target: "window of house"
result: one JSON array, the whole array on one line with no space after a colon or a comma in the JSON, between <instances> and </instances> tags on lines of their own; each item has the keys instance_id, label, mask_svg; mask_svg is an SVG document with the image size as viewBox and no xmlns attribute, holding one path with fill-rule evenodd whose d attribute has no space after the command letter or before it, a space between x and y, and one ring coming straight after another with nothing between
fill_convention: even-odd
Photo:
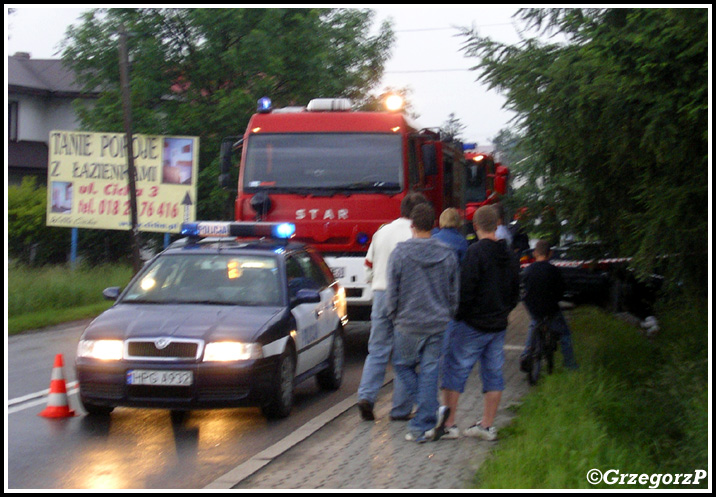
<instances>
[{"instance_id":1,"label":"window of house","mask_svg":"<svg viewBox=\"0 0 716 497\"><path fill-rule=\"evenodd\" d=\"M18 127L17 123L18 119L18 102L14 101L10 101L8 104L8 139L13 141L17 141L18 137Z\"/></svg>"}]
</instances>

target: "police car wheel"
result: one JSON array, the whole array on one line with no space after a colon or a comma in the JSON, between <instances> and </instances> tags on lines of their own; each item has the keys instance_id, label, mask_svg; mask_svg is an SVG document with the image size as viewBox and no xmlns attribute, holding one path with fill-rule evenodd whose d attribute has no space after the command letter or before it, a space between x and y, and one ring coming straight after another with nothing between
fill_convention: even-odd
<instances>
[{"instance_id":1,"label":"police car wheel","mask_svg":"<svg viewBox=\"0 0 716 497\"><path fill-rule=\"evenodd\" d=\"M275 384L269 398L268 403L262 406L262 411L265 417L273 419L278 418L284 418L289 415L293 404L294 391L295 361L292 352L288 348L280 358L275 380Z\"/></svg>"},{"instance_id":2,"label":"police car wheel","mask_svg":"<svg viewBox=\"0 0 716 497\"><path fill-rule=\"evenodd\" d=\"M342 382L342 378L344 362L344 341L342 331L339 329L335 331L328 368L320 372L316 377L318 385L321 389L328 390L337 390L340 386Z\"/></svg>"}]
</instances>

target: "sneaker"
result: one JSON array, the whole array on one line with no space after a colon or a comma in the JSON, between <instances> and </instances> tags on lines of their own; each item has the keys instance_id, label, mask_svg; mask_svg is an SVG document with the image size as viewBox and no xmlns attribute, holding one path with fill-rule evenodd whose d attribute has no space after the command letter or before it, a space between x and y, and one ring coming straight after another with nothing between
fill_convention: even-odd
<instances>
[{"instance_id":1,"label":"sneaker","mask_svg":"<svg viewBox=\"0 0 716 497\"><path fill-rule=\"evenodd\" d=\"M451 427L446 427L444 428L444 432L440 438L440 439L445 440L455 440L460 438L460 432L457 426L449 426Z\"/></svg>"},{"instance_id":2,"label":"sneaker","mask_svg":"<svg viewBox=\"0 0 716 497\"><path fill-rule=\"evenodd\" d=\"M375 418L373 411L373 403L370 402L364 399L358 401L357 405L361 415L362 419L368 421L373 421Z\"/></svg>"},{"instance_id":3,"label":"sneaker","mask_svg":"<svg viewBox=\"0 0 716 497\"><path fill-rule=\"evenodd\" d=\"M434 440L438 440L444 436L445 432L445 425L449 416L450 412L450 408L446 406L439 406L437 413L437 421L435 426L433 430L434 434Z\"/></svg>"},{"instance_id":4,"label":"sneaker","mask_svg":"<svg viewBox=\"0 0 716 497\"><path fill-rule=\"evenodd\" d=\"M430 429L430 431L419 434L412 432L408 432L405 437L405 441L413 441L417 443L425 443L432 440L432 434Z\"/></svg>"},{"instance_id":5,"label":"sneaker","mask_svg":"<svg viewBox=\"0 0 716 497\"><path fill-rule=\"evenodd\" d=\"M465 430L465 436L483 439L483 440L492 441L497 439L497 429L493 426L486 428L483 427L478 423Z\"/></svg>"}]
</instances>

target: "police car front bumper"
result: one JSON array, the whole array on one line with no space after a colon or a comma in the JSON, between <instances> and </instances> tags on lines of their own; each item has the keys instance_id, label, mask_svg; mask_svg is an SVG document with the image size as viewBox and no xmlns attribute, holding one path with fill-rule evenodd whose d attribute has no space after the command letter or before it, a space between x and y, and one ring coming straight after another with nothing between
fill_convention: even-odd
<instances>
[{"instance_id":1,"label":"police car front bumper","mask_svg":"<svg viewBox=\"0 0 716 497\"><path fill-rule=\"evenodd\" d=\"M99 406L115 407L119 406L176 409L237 407L261 405L274 384L277 367L277 357L262 358L264 359L218 363L161 363L145 361L120 361L113 363L83 358L77 359L76 372L82 401ZM131 375L137 371L168 372L191 372L191 383L187 385L132 384Z\"/></svg>"}]
</instances>

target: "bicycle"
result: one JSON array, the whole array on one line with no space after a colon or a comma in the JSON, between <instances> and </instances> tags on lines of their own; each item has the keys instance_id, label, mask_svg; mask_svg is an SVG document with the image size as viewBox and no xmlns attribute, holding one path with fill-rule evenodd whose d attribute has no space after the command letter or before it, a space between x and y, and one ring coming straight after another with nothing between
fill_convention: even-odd
<instances>
[{"instance_id":1,"label":"bicycle","mask_svg":"<svg viewBox=\"0 0 716 497\"><path fill-rule=\"evenodd\" d=\"M529 355L529 364L527 368L528 381L530 385L535 385L540 377L543 358L546 364L548 374L552 374L554 367L554 357L557 347L557 337L551 326L552 317L546 317L539 320L533 332L532 338L531 351Z\"/></svg>"}]
</instances>

